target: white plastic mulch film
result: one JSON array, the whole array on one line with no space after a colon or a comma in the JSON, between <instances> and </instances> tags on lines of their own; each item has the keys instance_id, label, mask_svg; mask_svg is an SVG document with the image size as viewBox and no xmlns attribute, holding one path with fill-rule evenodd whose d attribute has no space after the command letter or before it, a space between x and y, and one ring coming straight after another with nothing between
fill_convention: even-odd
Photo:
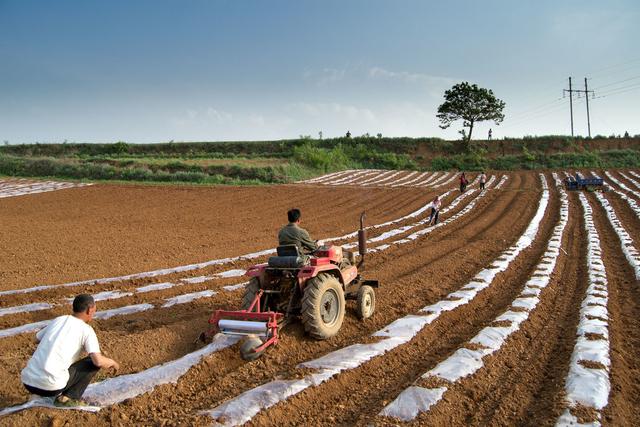
<instances>
[{"instance_id":1,"label":"white plastic mulch film","mask_svg":"<svg viewBox=\"0 0 640 427\"><path fill-rule=\"evenodd\" d=\"M250 260L275 253L275 249L268 249L232 257L217 259L195 264L191 264L182 266L120 276L86 280L56 285L40 285L29 288L0 291L0 296L12 294L27 293L56 288L104 284L135 279L157 277L177 273L203 269L211 266L228 264L243 260ZM384 227L419 215L429 208L430 201L417 210L397 219L383 223L366 227L368 229ZM351 238L357 236L357 231L343 236L333 237L322 239L326 242ZM198 278L193 278L193 281L183 280L189 283L199 283L199 280L205 281L214 278L212 277L201 276Z\"/></svg>"},{"instance_id":2,"label":"white plastic mulch film","mask_svg":"<svg viewBox=\"0 0 640 427\"><path fill-rule=\"evenodd\" d=\"M27 304L19 306L11 307L0 309L0 316L8 315L13 314L25 312L29 312L49 309L53 307L50 303L32 303L31 304Z\"/></svg>"},{"instance_id":3,"label":"white plastic mulch film","mask_svg":"<svg viewBox=\"0 0 640 427\"><path fill-rule=\"evenodd\" d=\"M637 217L640 218L640 206L634 199L630 197L622 191L618 190L614 185L609 188L613 191L624 200L626 201ZM619 187L623 190L636 195L640 197L640 194L634 191L621 182L608 172L604 172L606 176Z\"/></svg>"},{"instance_id":4,"label":"white plastic mulch film","mask_svg":"<svg viewBox=\"0 0 640 427\"><path fill-rule=\"evenodd\" d=\"M134 305L127 306L96 312L93 318L100 319L107 319L116 316L130 314L155 308L152 304L143 303ZM27 324L19 326L0 330L0 338L3 338L24 333L35 332L47 326L51 321L51 319Z\"/></svg>"},{"instance_id":5,"label":"white plastic mulch film","mask_svg":"<svg viewBox=\"0 0 640 427\"><path fill-rule=\"evenodd\" d=\"M521 323L528 319L529 315L539 302L539 296L543 289L549 284L557 259L560 254L562 238L569 216L569 208L566 193L560 188L561 205L559 222L554 229L546 250L530 279L526 283L520 295L512 302L512 306L518 311L510 309L496 318L495 322L500 322L503 326L488 326L481 330L469 343L476 344L476 349L460 348L431 370L422 375L421 379L436 377L446 381L452 384L476 372L484 366L483 358L500 350L509 336L520 329ZM412 385L401 393L398 397L381 411L380 415L389 417L393 417L408 421L412 420L422 412L427 412L434 405L442 399L448 387L428 388ZM483 275L479 274L476 279L492 281L494 276L487 274ZM501 263L506 261L499 257L497 261ZM556 185L561 184L555 175ZM472 288L479 286L471 282ZM543 180L543 187L547 190ZM464 294L457 293L458 297Z\"/></svg>"},{"instance_id":6,"label":"white plastic mulch film","mask_svg":"<svg viewBox=\"0 0 640 427\"><path fill-rule=\"evenodd\" d=\"M209 290L202 291L190 293L179 295L175 297L169 298L166 301L161 307L169 307L178 304L182 304L186 303L202 298L207 298L212 296L216 294L216 292Z\"/></svg>"},{"instance_id":7,"label":"white plastic mulch film","mask_svg":"<svg viewBox=\"0 0 640 427\"><path fill-rule=\"evenodd\" d=\"M571 413L571 409L579 405L597 410L599 420L595 420L589 425L600 425L600 411L607 405L610 388L609 369L610 365L607 303L608 299L608 283L600 245L600 238L593 220L592 209L584 195L580 192L579 197L584 210L585 228L587 232L588 246L587 261L589 280L586 296L582 302L576 340L565 385L566 398L569 406L557 422L557 426L570 426L579 425L577 417Z\"/></svg>"},{"instance_id":8,"label":"white plastic mulch film","mask_svg":"<svg viewBox=\"0 0 640 427\"><path fill-rule=\"evenodd\" d=\"M89 385L83 396L84 400L91 402L92 406L88 407L77 407L71 409L97 411L104 407L115 404L151 391L159 385L174 383L204 357L234 344L238 341L238 338L217 334L210 344L197 351L188 354L176 360L152 367L137 373L119 376ZM24 404L6 408L0 411L0 416L5 415L25 409L38 406L52 407L52 399L40 398L34 398Z\"/></svg>"},{"instance_id":9,"label":"white plastic mulch film","mask_svg":"<svg viewBox=\"0 0 640 427\"><path fill-rule=\"evenodd\" d=\"M166 282L147 285L135 289L136 294L167 289L186 284L202 283L217 277L224 278L237 277L244 274L246 270L238 269L234 269L208 276L201 276L182 279L177 283ZM429 228L424 228L404 238L372 248L371 253L387 249L392 245L398 245L410 242L421 236L430 232L436 228L449 224L469 212L475 205L477 199L470 203L461 211L444 221ZM369 244L393 237L425 224L428 219L424 219L408 225L394 229L382 234L383 238L375 237L367 240ZM4 330L0 330L0 338L37 330L49 321L43 321ZM411 218L419 215L430 208L432 204L428 203L415 211L398 219L371 226L366 228L376 228L393 224L402 220ZM132 295L132 292L104 291L93 296L98 300L114 299ZM466 198L474 194L476 190L471 190L455 198L450 204L440 212L444 214L453 209ZM191 293L186 293L184 297L178 296L171 299L165 303L163 307L190 301ZM69 284L29 288L31 291L63 286L77 285L82 282L76 282ZM243 288L245 283L224 286L225 291L233 291ZM325 241L341 240L354 237L357 233L350 233L343 236L327 239ZM495 177L491 176L487 183L488 189L494 181ZM348 248L355 247L355 243L348 243L342 246ZM18 307L10 307L16 312L26 311ZM439 197L444 198L454 190L449 190ZM503 176L498 186L506 182L507 176ZM92 284L103 284L103 280L95 280ZM6 291L4 293L18 293L22 290ZM126 310L122 310L122 314L127 314Z\"/></svg>"},{"instance_id":10,"label":"white plastic mulch film","mask_svg":"<svg viewBox=\"0 0 640 427\"><path fill-rule=\"evenodd\" d=\"M605 210L608 219L615 232L619 238L621 243L621 248L629 264L634 271L636 280L640 280L640 254L635 246L634 241L621 222L618 218L614 209L606 198L601 193L596 193L596 197Z\"/></svg>"},{"instance_id":11,"label":"white plastic mulch film","mask_svg":"<svg viewBox=\"0 0 640 427\"><path fill-rule=\"evenodd\" d=\"M84 183L62 182L52 181L30 182L22 179L10 181L0 179L0 199L4 198L21 196L65 189L69 188L82 187L91 185L92 184Z\"/></svg>"},{"instance_id":12,"label":"white plastic mulch film","mask_svg":"<svg viewBox=\"0 0 640 427\"><path fill-rule=\"evenodd\" d=\"M490 269L483 270L473 282L463 288L464 292L454 295L461 298L456 300L446 299L421 309L422 314L406 316L395 321L372 335L382 339L372 343L351 345L311 361L303 363L298 367L317 369L316 371L299 379L289 380L276 380L247 391L210 410L201 412L210 416L218 423L227 426L240 425L250 420L262 410L270 407L311 386L320 384L345 370L356 368L372 358L379 356L411 340L419 331L439 317L441 313L452 310L471 301L481 290L489 286L496 274L505 270L510 262L524 249L530 246L538 230L548 204L549 194L544 176L540 175L544 187L537 211L524 233L513 246L506 251L494 264Z\"/></svg>"},{"instance_id":13,"label":"white plastic mulch film","mask_svg":"<svg viewBox=\"0 0 640 427\"><path fill-rule=\"evenodd\" d=\"M135 396L169 380L167 378L177 378L175 372L181 372L181 367L194 365L190 361L198 360L202 351L208 354L207 350L203 350L189 354L178 360L154 367L137 374L125 375L93 385L86 391L101 405ZM152 277L178 271L187 271L205 265L220 264L243 258L248 259L266 254L272 251L261 251L252 254L172 269L167 269L114 278L101 279L50 286L39 286L25 291L30 291L87 284L108 283L134 277ZM103 311L96 313L96 318L107 319L114 316L134 313L155 308L152 304L137 304ZM189 293L166 299L163 307L179 304L214 295L213 290ZM46 326L51 320L46 320L0 331L0 337L13 335L24 332L33 332ZM131 292L105 291L95 295L100 300L121 298L132 294ZM375 228L388 225L406 219L417 216L429 208L428 204L415 211L395 220L367 228ZM11 412L26 407L51 405L50 400L35 399L19 406L5 409ZM165 289L182 284L165 282L140 287L135 292ZM51 308L43 303L15 308L18 312ZM236 339L227 342L218 339L217 344L205 347L213 352L232 344ZM311 377L311 384L328 379L333 373L322 372ZM370 357L385 351L388 344L399 345L393 338L381 346L374 346L376 349ZM243 274L245 270L230 270L214 276L223 277L235 277ZM472 195L475 191L469 191L458 198L449 206L450 210L463 199ZM181 280L182 283L196 283L213 278L212 276L202 276L193 281ZM475 203L472 203L450 220L455 220L469 211ZM244 287L246 282L235 285L225 286L225 290L231 291ZM398 244L404 243L421 235L417 234L408 240L401 239ZM17 290L4 293L20 293L25 290ZM492 177L487 184L491 184L496 177ZM508 178L502 176L501 184ZM423 219L416 224L424 224ZM366 351L359 356L365 355Z\"/></svg>"}]
</instances>

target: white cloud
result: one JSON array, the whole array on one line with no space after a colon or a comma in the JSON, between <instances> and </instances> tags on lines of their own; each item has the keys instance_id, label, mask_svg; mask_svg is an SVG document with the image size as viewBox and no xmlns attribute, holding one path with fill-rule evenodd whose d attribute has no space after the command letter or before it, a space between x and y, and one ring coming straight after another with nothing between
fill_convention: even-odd
<instances>
[{"instance_id":1,"label":"white cloud","mask_svg":"<svg viewBox=\"0 0 640 427\"><path fill-rule=\"evenodd\" d=\"M372 122L376 120L376 116L370 108L360 108L353 105L349 105L337 103L313 103L301 102L299 103L289 104L286 108L286 110L294 112L301 112L306 115L316 118L325 118L329 120L332 120L338 116L352 120L362 120Z\"/></svg>"},{"instance_id":2,"label":"white cloud","mask_svg":"<svg viewBox=\"0 0 640 427\"><path fill-rule=\"evenodd\" d=\"M265 117L259 114L250 114L248 118L248 122L253 125L256 126L264 126L266 122Z\"/></svg>"},{"instance_id":3,"label":"white cloud","mask_svg":"<svg viewBox=\"0 0 640 427\"><path fill-rule=\"evenodd\" d=\"M312 71L308 70L304 72L303 76L305 80L312 81L318 86L327 86L334 83L341 81L345 78L346 73L346 69L326 68L319 71Z\"/></svg>"},{"instance_id":4,"label":"white cloud","mask_svg":"<svg viewBox=\"0 0 640 427\"><path fill-rule=\"evenodd\" d=\"M416 85L427 91L430 95L438 97L442 96L444 90L456 83L456 80L451 78L419 73L412 73L404 71L392 71L379 67L371 67L368 72L368 77L373 80L399 81L405 84Z\"/></svg>"},{"instance_id":5,"label":"white cloud","mask_svg":"<svg viewBox=\"0 0 640 427\"><path fill-rule=\"evenodd\" d=\"M233 115L225 111L221 111L210 107L206 111L206 117L220 123L224 123L233 121Z\"/></svg>"},{"instance_id":6,"label":"white cloud","mask_svg":"<svg viewBox=\"0 0 640 427\"><path fill-rule=\"evenodd\" d=\"M290 128L294 127L295 120L284 113L270 110L266 114L260 111L236 111L232 113L223 109L211 107L201 109L185 109L181 115L169 119L171 138L178 140L228 140L277 139L298 134L292 134Z\"/></svg>"},{"instance_id":7,"label":"white cloud","mask_svg":"<svg viewBox=\"0 0 640 427\"><path fill-rule=\"evenodd\" d=\"M209 107L201 111L194 109L188 109L180 116L171 118L170 122L173 126L180 127L194 127L210 124L224 124L233 122L234 118L231 113L221 110L216 109L212 107Z\"/></svg>"}]
</instances>

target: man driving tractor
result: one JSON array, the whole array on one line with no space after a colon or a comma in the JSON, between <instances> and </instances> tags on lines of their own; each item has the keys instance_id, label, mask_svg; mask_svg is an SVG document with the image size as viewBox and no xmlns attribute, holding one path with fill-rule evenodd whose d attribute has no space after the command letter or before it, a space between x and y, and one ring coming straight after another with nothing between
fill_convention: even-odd
<instances>
[{"instance_id":1,"label":"man driving tractor","mask_svg":"<svg viewBox=\"0 0 640 427\"><path fill-rule=\"evenodd\" d=\"M279 340L279 329L293 319L300 319L306 332L312 337L319 340L329 339L338 333L342 325L346 310L346 300L356 301L356 314L361 319L370 318L375 309L375 295L374 288L378 288L378 280L364 280L360 273L363 267L366 253L366 231L364 225L364 211L360 216L360 228L357 233L360 262L356 264L354 252L343 251L342 247L313 241L306 230L300 227L301 210L294 208L287 212L289 223L278 232L279 245L274 256L270 256L266 262L250 267L245 274L250 278L245 287L241 310L217 310L208 321L213 326L201 334L200 340L212 339L217 333L244 337L240 345L240 356L247 361L258 359L268 346L277 344Z\"/></svg>"},{"instance_id":2,"label":"man driving tractor","mask_svg":"<svg viewBox=\"0 0 640 427\"><path fill-rule=\"evenodd\" d=\"M279 245L296 245L301 253L307 255L312 253L319 248L317 241L313 241L307 231L300 227L300 221L301 213L300 209L292 208L287 213L289 223L279 231L278 236Z\"/></svg>"}]
</instances>

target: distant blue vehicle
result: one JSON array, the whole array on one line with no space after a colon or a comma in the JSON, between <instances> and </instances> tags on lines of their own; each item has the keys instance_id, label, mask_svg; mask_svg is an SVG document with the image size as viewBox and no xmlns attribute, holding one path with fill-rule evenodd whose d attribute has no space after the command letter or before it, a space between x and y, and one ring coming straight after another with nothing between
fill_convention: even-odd
<instances>
[{"instance_id":1,"label":"distant blue vehicle","mask_svg":"<svg viewBox=\"0 0 640 427\"><path fill-rule=\"evenodd\" d=\"M601 178L584 178L578 173L576 173L575 178L570 176L565 179L565 187L569 190L582 190L589 189L605 191L604 180Z\"/></svg>"}]
</instances>

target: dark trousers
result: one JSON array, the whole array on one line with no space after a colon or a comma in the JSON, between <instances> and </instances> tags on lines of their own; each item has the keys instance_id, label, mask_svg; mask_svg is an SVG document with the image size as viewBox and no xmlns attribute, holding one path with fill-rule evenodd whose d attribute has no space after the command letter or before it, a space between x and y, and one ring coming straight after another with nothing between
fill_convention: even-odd
<instances>
[{"instance_id":1,"label":"dark trousers","mask_svg":"<svg viewBox=\"0 0 640 427\"><path fill-rule=\"evenodd\" d=\"M484 182L480 182L480 189L483 190L485 189L485 184Z\"/></svg>"},{"instance_id":2,"label":"dark trousers","mask_svg":"<svg viewBox=\"0 0 640 427\"><path fill-rule=\"evenodd\" d=\"M463 192L466 190L467 185L463 183L461 183L460 186L460 191Z\"/></svg>"},{"instance_id":3,"label":"dark trousers","mask_svg":"<svg viewBox=\"0 0 640 427\"><path fill-rule=\"evenodd\" d=\"M432 208L431 213L429 219L429 223L430 225L432 221L435 217L435 221L434 224L437 224L438 222L439 210Z\"/></svg>"},{"instance_id":4,"label":"dark trousers","mask_svg":"<svg viewBox=\"0 0 640 427\"><path fill-rule=\"evenodd\" d=\"M25 384L24 385L29 392L44 397L52 397L60 395L63 395L73 399L79 400L88 386L94 376L100 369L94 365L90 357L86 357L76 362L69 367L69 379L65 388L58 390L45 390Z\"/></svg>"}]
</instances>

